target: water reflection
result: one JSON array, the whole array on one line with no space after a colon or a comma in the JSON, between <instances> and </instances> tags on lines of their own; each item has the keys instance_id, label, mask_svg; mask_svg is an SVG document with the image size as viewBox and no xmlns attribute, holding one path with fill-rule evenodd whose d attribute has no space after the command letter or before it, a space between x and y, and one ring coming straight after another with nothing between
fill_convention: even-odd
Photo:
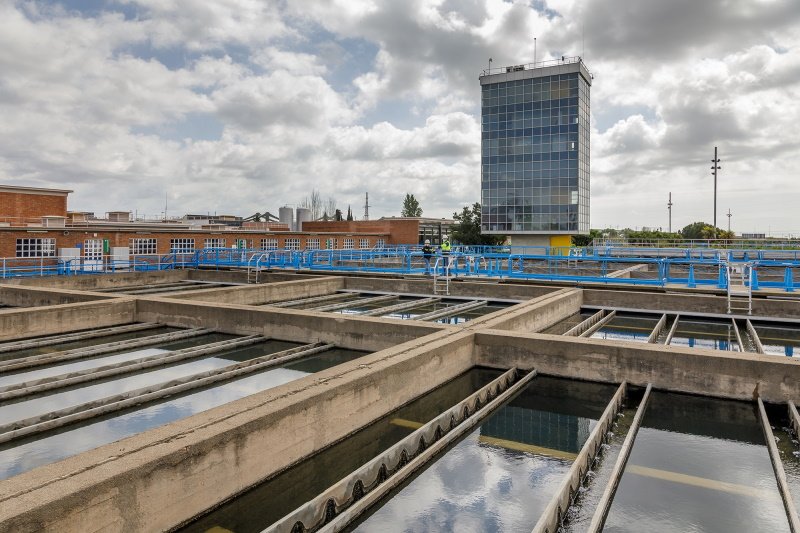
<instances>
[{"instance_id":1,"label":"water reflection","mask_svg":"<svg viewBox=\"0 0 800 533\"><path fill-rule=\"evenodd\" d=\"M0 478L4 479L41 465L51 463L58 460L179 419L300 378L316 371L360 357L364 353L346 350L333 350L334 353L326 353L279 368L265 371L209 388L170 398L155 404L150 404L138 409L117 413L43 434L37 438L24 439L0 445Z\"/></svg>"},{"instance_id":2,"label":"water reflection","mask_svg":"<svg viewBox=\"0 0 800 533\"><path fill-rule=\"evenodd\" d=\"M658 392L653 394L606 523L605 532L672 531L788 531L788 524L758 420L752 404Z\"/></svg>"},{"instance_id":3,"label":"water reflection","mask_svg":"<svg viewBox=\"0 0 800 533\"><path fill-rule=\"evenodd\" d=\"M615 388L611 386L541 377L536 379L521 393L409 482L355 528L361 531L530 531L549 501L612 395Z\"/></svg>"},{"instance_id":4,"label":"water reflection","mask_svg":"<svg viewBox=\"0 0 800 533\"><path fill-rule=\"evenodd\" d=\"M311 499L412 432L417 424L425 423L497 377L501 372L487 369L473 369L359 431L351 436L240 496L186 527L185 531L203 532L219 527L239 533L257 533Z\"/></svg>"}]
</instances>

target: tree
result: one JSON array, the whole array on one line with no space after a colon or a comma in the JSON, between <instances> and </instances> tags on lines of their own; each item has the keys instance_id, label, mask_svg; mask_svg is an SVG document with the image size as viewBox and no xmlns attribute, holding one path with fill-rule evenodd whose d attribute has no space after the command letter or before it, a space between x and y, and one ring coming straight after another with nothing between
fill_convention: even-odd
<instances>
[{"instance_id":1,"label":"tree","mask_svg":"<svg viewBox=\"0 0 800 533\"><path fill-rule=\"evenodd\" d=\"M335 198L330 196L323 202L323 217L327 217L329 218L334 217L337 210L337 203Z\"/></svg>"},{"instance_id":2,"label":"tree","mask_svg":"<svg viewBox=\"0 0 800 533\"><path fill-rule=\"evenodd\" d=\"M311 219L316 220L323 216L324 208L322 197L319 191L313 188L311 194L302 199L298 205L302 208L308 208L311 212Z\"/></svg>"},{"instance_id":3,"label":"tree","mask_svg":"<svg viewBox=\"0 0 800 533\"><path fill-rule=\"evenodd\" d=\"M350 205L348 205L348 208L346 220L349 221L353 221L354 219Z\"/></svg>"},{"instance_id":4,"label":"tree","mask_svg":"<svg viewBox=\"0 0 800 533\"><path fill-rule=\"evenodd\" d=\"M450 237L451 241L466 245L490 245L490 246L502 244L506 240L506 236L490 235L481 234L480 220L481 216L481 204L476 202L471 206L464 206L460 213L456 212L453 216L455 223L452 227Z\"/></svg>"},{"instance_id":5,"label":"tree","mask_svg":"<svg viewBox=\"0 0 800 533\"><path fill-rule=\"evenodd\" d=\"M733 232L729 232L715 227L709 223L701 222L696 222L686 226L679 232L682 238L687 239L730 239L734 238Z\"/></svg>"},{"instance_id":6,"label":"tree","mask_svg":"<svg viewBox=\"0 0 800 533\"><path fill-rule=\"evenodd\" d=\"M417 200L413 194L409 194L407 193L404 200L402 209L401 214L402 217L421 217L423 212Z\"/></svg>"}]
</instances>

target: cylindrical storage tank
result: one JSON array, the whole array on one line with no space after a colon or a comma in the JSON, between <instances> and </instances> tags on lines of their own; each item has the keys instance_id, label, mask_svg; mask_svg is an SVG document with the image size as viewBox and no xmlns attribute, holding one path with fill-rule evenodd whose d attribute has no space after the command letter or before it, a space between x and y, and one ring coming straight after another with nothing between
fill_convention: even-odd
<instances>
[{"instance_id":1,"label":"cylindrical storage tank","mask_svg":"<svg viewBox=\"0 0 800 533\"><path fill-rule=\"evenodd\" d=\"M296 211L296 231L303 231L303 222L312 220L311 215L311 209L298 207Z\"/></svg>"},{"instance_id":2,"label":"cylindrical storage tank","mask_svg":"<svg viewBox=\"0 0 800 533\"><path fill-rule=\"evenodd\" d=\"M294 230L294 215L292 207L279 207L279 219L282 224L287 224L290 230Z\"/></svg>"}]
</instances>

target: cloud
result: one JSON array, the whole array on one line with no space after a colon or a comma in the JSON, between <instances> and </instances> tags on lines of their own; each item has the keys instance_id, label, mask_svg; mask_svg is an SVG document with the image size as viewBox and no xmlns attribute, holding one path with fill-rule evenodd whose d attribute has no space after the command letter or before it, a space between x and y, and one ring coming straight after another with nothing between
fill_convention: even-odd
<instances>
[{"instance_id":1,"label":"cloud","mask_svg":"<svg viewBox=\"0 0 800 533\"><path fill-rule=\"evenodd\" d=\"M792 202L800 143L800 35L796 30L800 13L790 0L689 2L570 0L410 0L311 0L300 2L245 0L123 0L88 11L78 2L2 2L0 12L0 179L10 184L75 188L70 206L99 212L128 208L158 214L168 193L171 213L217 211L245 215L296 202L314 188L359 211L368 190L374 216L398 214L405 192L417 195L427 215L446 216L479 198L480 154L479 75L492 57L494 67L531 62L536 36L538 60L582 53L595 77L592 88L592 225L663 226L665 197L675 193L674 225L709 217L709 162L715 144L721 153L720 212L730 206L738 223L749 230L763 223L800 234ZM770 211L771 222L753 208L758 205ZM619 210L620 199L632 209Z\"/></svg>"}]
</instances>

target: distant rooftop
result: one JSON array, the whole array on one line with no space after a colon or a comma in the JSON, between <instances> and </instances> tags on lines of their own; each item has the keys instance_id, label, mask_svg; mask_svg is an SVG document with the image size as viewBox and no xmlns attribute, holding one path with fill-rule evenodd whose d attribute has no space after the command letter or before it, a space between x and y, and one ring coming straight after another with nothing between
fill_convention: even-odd
<instances>
[{"instance_id":1,"label":"distant rooftop","mask_svg":"<svg viewBox=\"0 0 800 533\"><path fill-rule=\"evenodd\" d=\"M559 59L547 60L530 63L483 69L479 77L481 78L492 75L507 74L561 66L578 64L579 68L584 69L587 79L591 79L591 74L580 56L563 56Z\"/></svg>"},{"instance_id":2,"label":"distant rooftop","mask_svg":"<svg viewBox=\"0 0 800 533\"><path fill-rule=\"evenodd\" d=\"M0 192L31 194L60 195L67 195L73 192L72 190L60 189L45 188L21 186L5 185L0 185Z\"/></svg>"}]
</instances>

